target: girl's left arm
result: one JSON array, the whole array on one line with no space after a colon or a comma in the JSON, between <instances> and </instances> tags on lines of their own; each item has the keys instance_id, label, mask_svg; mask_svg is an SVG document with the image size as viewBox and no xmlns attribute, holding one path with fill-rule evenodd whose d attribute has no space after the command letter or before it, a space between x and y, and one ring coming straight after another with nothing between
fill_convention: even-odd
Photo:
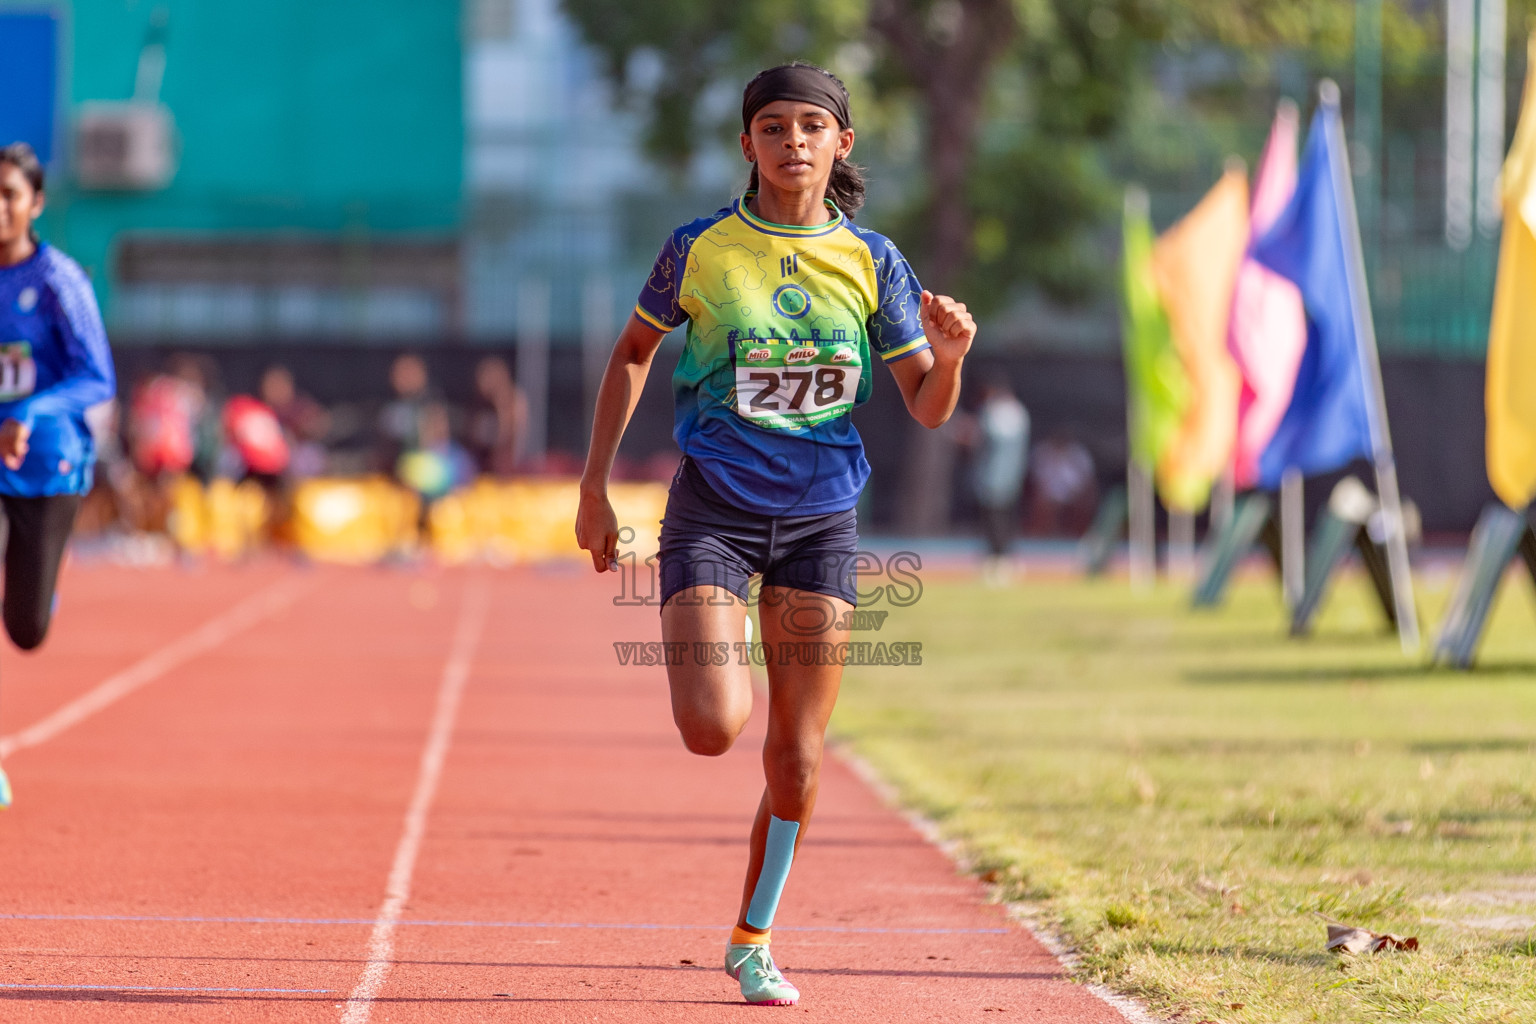
<instances>
[{"instance_id":1,"label":"girl's left arm","mask_svg":"<svg viewBox=\"0 0 1536 1024\"><path fill-rule=\"evenodd\" d=\"M941 426L948 420L956 407L960 392L962 365L976 334L976 325L965 305L947 296L940 296L924 290L921 297L920 317L925 336L930 348L889 364L909 412L919 423L931 429Z\"/></svg>"},{"instance_id":2,"label":"girl's left arm","mask_svg":"<svg viewBox=\"0 0 1536 1024\"><path fill-rule=\"evenodd\" d=\"M82 276L79 281L61 280L45 299L54 303L54 322L56 337L63 348L68 369L65 376L55 384L11 404L4 410L3 417L17 420L30 430L38 417L68 416L114 397L116 384L113 361L99 310L89 284Z\"/></svg>"}]
</instances>

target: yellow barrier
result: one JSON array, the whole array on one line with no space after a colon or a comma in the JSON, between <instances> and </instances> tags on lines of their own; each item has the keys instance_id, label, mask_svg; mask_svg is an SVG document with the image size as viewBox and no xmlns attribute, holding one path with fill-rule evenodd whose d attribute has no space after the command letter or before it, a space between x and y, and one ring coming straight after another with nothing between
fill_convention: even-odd
<instances>
[{"instance_id":1,"label":"yellow barrier","mask_svg":"<svg viewBox=\"0 0 1536 1024\"><path fill-rule=\"evenodd\" d=\"M291 526L295 543L309 557L319 561L353 564L371 564L390 556L410 554L418 548L417 528L420 512L420 498L384 477L375 476L357 479L310 479L299 484L294 492Z\"/></svg>"},{"instance_id":2,"label":"yellow barrier","mask_svg":"<svg viewBox=\"0 0 1536 1024\"><path fill-rule=\"evenodd\" d=\"M576 546L574 529L579 487L575 480L480 480L439 500L428 509L426 538L419 537L420 498L384 476L354 479L313 478L296 485L288 530L299 549L313 560L360 565L414 553L425 543L437 559L449 565L478 561L501 565L590 557ZM169 531L180 549L233 561L260 546L269 508L267 497L257 484L216 480L205 488L189 476L172 484ZM659 483L614 483L609 492L621 530L620 552L633 552L641 562L655 553L668 487Z\"/></svg>"},{"instance_id":3,"label":"yellow barrier","mask_svg":"<svg viewBox=\"0 0 1536 1024\"><path fill-rule=\"evenodd\" d=\"M236 560L252 552L262 544L264 528L269 515L269 500L259 484L249 480L239 484L225 479L216 479L205 488L192 477L182 477L171 483L168 529L173 539L182 550L198 554L209 554L226 561Z\"/></svg>"},{"instance_id":4,"label":"yellow barrier","mask_svg":"<svg viewBox=\"0 0 1536 1024\"><path fill-rule=\"evenodd\" d=\"M432 548L439 559L452 565L482 559L495 565L589 557L576 544L574 529L579 487L575 480L517 480L503 482L483 479L440 500L430 509L429 524ZM617 483L610 486L610 496L620 525L634 531L620 549L635 552L641 561L657 551L660 520L665 507L667 486L655 483Z\"/></svg>"}]
</instances>

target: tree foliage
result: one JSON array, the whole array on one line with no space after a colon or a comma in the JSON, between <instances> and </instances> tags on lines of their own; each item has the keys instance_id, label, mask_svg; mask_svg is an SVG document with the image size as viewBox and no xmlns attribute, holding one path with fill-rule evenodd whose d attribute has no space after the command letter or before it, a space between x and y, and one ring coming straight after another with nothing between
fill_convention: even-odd
<instances>
[{"instance_id":1,"label":"tree foliage","mask_svg":"<svg viewBox=\"0 0 1536 1024\"><path fill-rule=\"evenodd\" d=\"M1354 41L1354 6L1347 0L731 0L563 0L588 41L602 54L610 77L643 99L647 115L646 149L661 163L678 169L711 132L734 131L739 85L756 69L800 57L828 65L849 83L857 110L877 125L892 107L909 108L922 128L914 162L922 186L911 207L908 246L923 257L927 275L948 288L972 282L1000 302L1020 284L1036 284L1061 297L1079 295L1092 271L1073 248L1082 232L1114 205L1099 143L1118 131L1147 79L1153 49L1221 46L1258 54L1287 50L1307 53L1317 65L1347 65ZM1385 0L1384 49L1390 70L1418 60L1437 31L1433 16L1412 0Z\"/></svg>"},{"instance_id":2,"label":"tree foliage","mask_svg":"<svg viewBox=\"0 0 1536 1024\"><path fill-rule=\"evenodd\" d=\"M609 77L642 97L647 107L647 147L653 157L673 169L683 165L696 147L701 132L717 126L704 124L701 99L723 83L732 83L737 97L746 76L758 69L797 57L827 63L840 46L861 36L867 5L861 0L742 0L723 4L715 0L563 0L588 42L603 56ZM734 120L734 106L726 110L726 123Z\"/></svg>"}]
</instances>

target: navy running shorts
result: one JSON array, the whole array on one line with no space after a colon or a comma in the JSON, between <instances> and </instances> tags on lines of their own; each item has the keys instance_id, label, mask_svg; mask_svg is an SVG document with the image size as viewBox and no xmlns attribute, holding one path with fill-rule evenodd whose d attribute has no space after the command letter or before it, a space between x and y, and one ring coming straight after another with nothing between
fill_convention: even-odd
<instances>
[{"instance_id":1,"label":"navy running shorts","mask_svg":"<svg viewBox=\"0 0 1536 1024\"><path fill-rule=\"evenodd\" d=\"M713 584L728 590L744 601L748 600L750 578L761 573L761 584L829 595L857 605L855 566L858 544L855 509L818 515L774 517L743 510L727 502L714 490L690 458L684 457L672 482L661 530L659 555L662 605L682 589Z\"/></svg>"}]
</instances>

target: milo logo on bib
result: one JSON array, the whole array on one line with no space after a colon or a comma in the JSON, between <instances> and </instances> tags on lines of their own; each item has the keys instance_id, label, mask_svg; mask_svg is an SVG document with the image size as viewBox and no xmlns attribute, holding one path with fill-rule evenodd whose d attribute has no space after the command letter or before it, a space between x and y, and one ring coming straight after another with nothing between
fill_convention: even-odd
<instances>
[{"instance_id":1,"label":"milo logo on bib","mask_svg":"<svg viewBox=\"0 0 1536 1024\"><path fill-rule=\"evenodd\" d=\"M736 413L760 426L775 429L795 429L813 426L847 413L855 404L862 368L857 344L849 341L814 346L803 341L748 338L736 343Z\"/></svg>"}]
</instances>

